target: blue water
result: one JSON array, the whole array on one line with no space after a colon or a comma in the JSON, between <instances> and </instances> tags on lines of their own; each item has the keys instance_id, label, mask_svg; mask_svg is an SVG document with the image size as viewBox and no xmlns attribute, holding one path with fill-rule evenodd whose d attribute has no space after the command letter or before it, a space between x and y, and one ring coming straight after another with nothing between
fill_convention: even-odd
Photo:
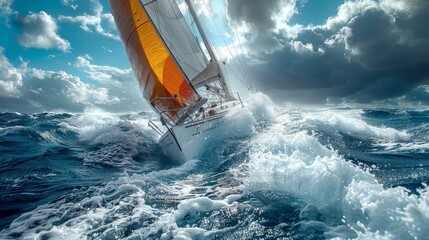
<instances>
[{"instance_id":1,"label":"blue water","mask_svg":"<svg viewBox=\"0 0 429 240\"><path fill-rule=\"evenodd\" d=\"M346 107L300 108L276 106L263 95L257 95L249 108L228 117L231 124L225 131L219 132L207 144L198 158L182 164L170 161L156 142L160 137L146 125L150 119L161 126L153 112L115 114L93 111L80 114L58 113L26 114L12 113L0 113L0 239L234 239L332 239L425 239L429 233L429 196L427 184L429 180L429 109L355 108Z\"/></svg>"}]
</instances>

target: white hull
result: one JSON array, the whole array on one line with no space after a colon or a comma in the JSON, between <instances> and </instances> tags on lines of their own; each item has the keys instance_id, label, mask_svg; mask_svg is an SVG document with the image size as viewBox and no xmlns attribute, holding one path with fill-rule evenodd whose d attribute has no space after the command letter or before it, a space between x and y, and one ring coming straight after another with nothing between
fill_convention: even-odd
<instances>
[{"instance_id":1,"label":"white hull","mask_svg":"<svg viewBox=\"0 0 429 240\"><path fill-rule=\"evenodd\" d=\"M194 121L181 125L174 126L162 136L159 142L166 154L172 158L173 160L183 162L188 160L197 158L206 144L214 137L214 134L223 128L228 124L225 119L226 111L197 121Z\"/></svg>"}]
</instances>

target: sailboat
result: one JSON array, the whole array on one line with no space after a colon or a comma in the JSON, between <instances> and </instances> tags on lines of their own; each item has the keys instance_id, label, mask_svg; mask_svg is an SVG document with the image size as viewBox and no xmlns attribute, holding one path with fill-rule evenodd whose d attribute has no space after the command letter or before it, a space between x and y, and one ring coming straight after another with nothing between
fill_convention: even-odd
<instances>
[{"instance_id":1,"label":"sailboat","mask_svg":"<svg viewBox=\"0 0 429 240\"><path fill-rule=\"evenodd\" d=\"M225 125L225 115L233 109L241 108L243 104L238 94L238 100L233 96L219 61L198 17L191 0L184 0L192 22L186 20L178 5L176 0L109 0L113 17L127 53L132 68L144 97L156 113L160 116L160 120L167 130L163 131L152 122L148 124L161 135L159 142L167 155L176 160L185 161L197 157L204 142L218 130Z\"/></svg>"}]
</instances>

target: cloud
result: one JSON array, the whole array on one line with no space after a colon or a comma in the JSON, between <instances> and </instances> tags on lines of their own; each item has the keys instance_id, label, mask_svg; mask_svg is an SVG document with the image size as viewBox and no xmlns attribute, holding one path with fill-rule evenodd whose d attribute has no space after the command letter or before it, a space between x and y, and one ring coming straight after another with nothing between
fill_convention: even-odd
<instances>
[{"instance_id":1,"label":"cloud","mask_svg":"<svg viewBox=\"0 0 429 240\"><path fill-rule=\"evenodd\" d=\"M9 21L9 16L13 13L17 13L12 9L12 5L14 1L15 0L0 0L0 22L3 20L8 28L9 26L10 28Z\"/></svg>"},{"instance_id":2,"label":"cloud","mask_svg":"<svg viewBox=\"0 0 429 240\"><path fill-rule=\"evenodd\" d=\"M429 20L429 2L422 0L407 1L403 0L355 0L345 1L339 8L337 13L326 20L325 24L317 26L288 26L288 20L292 19L295 12L292 1L238 1L228 0L228 18L231 24L247 25L247 28L241 28L241 34L244 38L243 45L247 50L251 73L255 78L257 86L283 99L323 103L329 98L349 101L368 102L403 96L429 81L429 32L426 25ZM289 4L290 14L279 14L279 4ZM264 39L266 43L270 40L280 44L258 44L258 39ZM251 17L259 10L264 17ZM294 34L290 34L292 29L296 30Z\"/></svg>"},{"instance_id":3,"label":"cloud","mask_svg":"<svg viewBox=\"0 0 429 240\"><path fill-rule=\"evenodd\" d=\"M28 67L27 63L23 61L20 67L14 67L3 53L3 49L0 47L0 111L37 112L54 111L81 112L88 107L95 107L110 111L115 111L119 112L128 111L141 111L144 105L138 85L134 78L128 79L129 81L115 86L111 84L101 86L84 82L78 77L62 71L49 71ZM116 78L112 74L111 79ZM108 72L107 66L104 70ZM126 76L128 71L124 71ZM119 71L116 75L120 75Z\"/></svg>"},{"instance_id":4,"label":"cloud","mask_svg":"<svg viewBox=\"0 0 429 240\"><path fill-rule=\"evenodd\" d=\"M59 49L63 51L68 51L70 48L70 43L66 40L60 37L57 33L58 28L56 23L54 19L44 11L40 11L39 13L31 13L25 17L17 16L16 23L18 27L22 30L23 34L17 37L18 43L26 48L33 48L50 49L54 48Z\"/></svg>"},{"instance_id":5,"label":"cloud","mask_svg":"<svg viewBox=\"0 0 429 240\"><path fill-rule=\"evenodd\" d=\"M78 4L75 3L75 0L61 0L61 3L65 6L69 7L75 10L78 8Z\"/></svg>"},{"instance_id":6,"label":"cloud","mask_svg":"<svg viewBox=\"0 0 429 240\"><path fill-rule=\"evenodd\" d=\"M138 83L133 74L132 69L122 69L110 66L92 64L93 59L87 54L82 56L78 56L74 65L78 69L86 73L90 79L97 81L101 85L109 89L111 94L118 97L123 105L120 104L116 105L118 109L111 108L112 110L119 111L124 111L125 109L136 110L141 110L146 104L142 96Z\"/></svg>"},{"instance_id":7,"label":"cloud","mask_svg":"<svg viewBox=\"0 0 429 240\"><path fill-rule=\"evenodd\" d=\"M239 29L243 34L250 48L262 51L269 52L281 49L282 45L279 39L279 32L296 12L296 0L272 0L268 1L252 0L226 0L228 20L234 25L239 26Z\"/></svg>"},{"instance_id":8,"label":"cloud","mask_svg":"<svg viewBox=\"0 0 429 240\"><path fill-rule=\"evenodd\" d=\"M4 48L0 47L0 97L5 97L16 98L20 96L21 94L20 90L19 90L23 83L23 73L26 66L24 63L20 68L15 68L3 54Z\"/></svg>"},{"instance_id":9,"label":"cloud","mask_svg":"<svg viewBox=\"0 0 429 240\"><path fill-rule=\"evenodd\" d=\"M39 106L46 109L77 109L83 106L110 105L120 102L118 98L110 95L108 89L96 87L92 85L82 82L79 77L74 76L62 71L55 72L51 71L45 71L37 69L33 69L28 72L23 88L26 93L25 98L31 99L32 105Z\"/></svg>"},{"instance_id":10,"label":"cloud","mask_svg":"<svg viewBox=\"0 0 429 240\"><path fill-rule=\"evenodd\" d=\"M74 65L79 69L82 70L88 74L89 78L106 84L119 85L124 82L129 81L134 79L133 73L131 69L120 69L115 67L109 66L104 66L96 65L91 63L92 58L88 54L83 56L78 56Z\"/></svg>"},{"instance_id":11,"label":"cloud","mask_svg":"<svg viewBox=\"0 0 429 240\"><path fill-rule=\"evenodd\" d=\"M11 4L12 6L14 0L0 0L0 16L6 16L11 14L12 12L13 14L13 9L11 8Z\"/></svg>"},{"instance_id":12,"label":"cloud","mask_svg":"<svg viewBox=\"0 0 429 240\"><path fill-rule=\"evenodd\" d=\"M89 0L92 5L91 9L93 13L93 15L86 14L78 16L67 16L61 15L58 17L59 21L73 23L78 23L83 30L87 32L91 32L94 31L103 36L107 38L120 41L119 36L108 31L116 29L113 17L110 13L103 13L103 7L99 1L100 0ZM108 30L104 29L102 23L107 22Z\"/></svg>"}]
</instances>

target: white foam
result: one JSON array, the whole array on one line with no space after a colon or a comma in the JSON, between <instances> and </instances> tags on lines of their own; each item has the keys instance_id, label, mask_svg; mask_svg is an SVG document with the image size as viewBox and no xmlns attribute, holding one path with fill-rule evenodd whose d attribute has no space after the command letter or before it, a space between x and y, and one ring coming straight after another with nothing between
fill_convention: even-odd
<instances>
[{"instance_id":1,"label":"white foam","mask_svg":"<svg viewBox=\"0 0 429 240\"><path fill-rule=\"evenodd\" d=\"M225 128L224 132L232 134L235 136L241 137L250 136L253 131L264 127L274 122L277 116L277 110L271 100L267 96L260 93L258 93L251 96L249 100L245 102L245 107L240 109L240 108L236 111L231 111L226 117L230 124Z\"/></svg>"},{"instance_id":2,"label":"white foam","mask_svg":"<svg viewBox=\"0 0 429 240\"><path fill-rule=\"evenodd\" d=\"M197 198L196 198L185 200L179 203L176 216L178 218L182 218L188 214L192 214L196 212L206 212L211 211L225 207L229 206L229 205L226 201L220 200L213 200L207 197L199 197Z\"/></svg>"},{"instance_id":3,"label":"white foam","mask_svg":"<svg viewBox=\"0 0 429 240\"><path fill-rule=\"evenodd\" d=\"M429 149L429 143L427 142L408 142L404 143L400 142L392 142L388 143L380 142L382 143L378 143L378 145L384 147L385 149L386 150L394 152L407 152L422 153L426 153Z\"/></svg>"},{"instance_id":4,"label":"white foam","mask_svg":"<svg viewBox=\"0 0 429 240\"><path fill-rule=\"evenodd\" d=\"M154 155L150 151L154 148L148 147L142 148L142 146L155 146L158 138L159 138L153 130L148 127L148 120L143 118L137 114L131 114L127 115L125 121L121 115L117 114L107 113L99 111L92 111L74 116L59 124L63 128L71 130L78 133L79 140L84 142L88 148L93 147L93 150L89 150L80 156L85 164L101 164L116 167L122 167L132 165L133 163L132 158L138 154L149 155Z\"/></svg>"},{"instance_id":5,"label":"white foam","mask_svg":"<svg viewBox=\"0 0 429 240\"><path fill-rule=\"evenodd\" d=\"M145 228L146 233L136 231L137 236L146 236L151 233L155 233L164 227L168 224L174 224L176 218L174 213L160 209L155 209L146 204L146 193L144 190L148 183L154 184L155 180L165 178L175 179L188 174L195 167L196 161L189 161L179 167L145 174L134 174L131 176L126 175L101 187L91 187L87 190L79 193L83 198L79 200L74 200L73 194L55 202L40 206L31 212L25 213L16 219L8 228L0 232L0 238L5 238L9 236L18 236L23 239L42 239L46 238L55 239L85 239L90 238L105 239L118 238L128 226L146 221L151 222L151 219L157 219L151 228L154 231L149 231ZM186 211L182 208L182 212Z\"/></svg>"},{"instance_id":6,"label":"white foam","mask_svg":"<svg viewBox=\"0 0 429 240\"><path fill-rule=\"evenodd\" d=\"M41 137L42 137L47 141L51 143L59 143L60 141L54 136L53 135L51 132L45 131L41 133L40 132Z\"/></svg>"},{"instance_id":7,"label":"white foam","mask_svg":"<svg viewBox=\"0 0 429 240\"><path fill-rule=\"evenodd\" d=\"M402 187L391 188L385 189L382 184L378 183L373 175L348 162L333 150L319 143L315 137L305 132L288 132L286 125L298 124L293 122L288 123L282 122L272 126L266 131L255 137L250 143L251 149L249 162L243 164L239 169L230 172L241 172L239 176L243 182L243 190L252 192L264 190L268 191L283 192L297 197L307 204L315 206L318 213L322 215L323 220L307 219L314 214L303 213L300 225L302 229L312 228L324 232L325 237L351 238L368 239L380 238L393 239L422 239L429 235L429 195L427 186L420 196L411 195ZM361 120L355 120L336 114L322 114L326 119L319 116L307 116L303 121L326 124L343 130L347 129L354 134L361 134L393 140L406 138L407 134L391 129L383 133L383 128L372 127ZM248 172L243 180L243 171Z\"/></svg>"},{"instance_id":8,"label":"white foam","mask_svg":"<svg viewBox=\"0 0 429 240\"><path fill-rule=\"evenodd\" d=\"M339 111L335 111L329 110L327 111L310 112L303 115L303 121L305 123L310 124L326 128L330 131L337 131L363 138L371 138L376 140L393 141L410 141L410 135L406 132L397 130L392 128L381 126L374 126L367 123L362 119L360 112L353 111L349 110L347 112Z\"/></svg>"},{"instance_id":9,"label":"white foam","mask_svg":"<svg viewBox=\"0 0 429 240\"><path fill-rule=\"evenodd\" d=\"M84 140L87 138L90 138L94 131L104 126L109 125L114 125L120 121L119 115L100 111L94 111L87 111L82 114L76 115L69 119L65 122L60 123L60 127L61 126L68 128L79 133L80 137Z\"/></svg>"},{"instance_id":10,"label":"white foam","mask_svg":"<svg viewBox=\"0 0 429 240\"><path fill-rule=\"evenodd\" d=\"M168 222L167 226L163 228L163 233L160 239L204 239L213 237L217 234L224 234L235 230L239 228L241 224L240 223L235 226L231 227L227 227L222 229L217 229L209 230L193 227L178 227L176 223L186 216L191 217L197 213L203 213L230 207L233 203L228 203L232 200L236 201L239 197L239 195L234 195L233 197L222 200L213 200L207 197L198 197L191 199L181 201L178 206L176 211L169 214L170 221Z\"/></svg>"},{"instance_id":11,"label":"white foam","mask_svg":"<svg viewBox=\"0 0 429 240\"><path fill-rule=\"evenodd\" d=\"M22 131L26 130L34 132L36 131L33 128L25 126L9 126L11 127L7 127L0 129L0 136L4 136L8 134L17 134L21 132Z\"/></svg>"}]
</instances>

